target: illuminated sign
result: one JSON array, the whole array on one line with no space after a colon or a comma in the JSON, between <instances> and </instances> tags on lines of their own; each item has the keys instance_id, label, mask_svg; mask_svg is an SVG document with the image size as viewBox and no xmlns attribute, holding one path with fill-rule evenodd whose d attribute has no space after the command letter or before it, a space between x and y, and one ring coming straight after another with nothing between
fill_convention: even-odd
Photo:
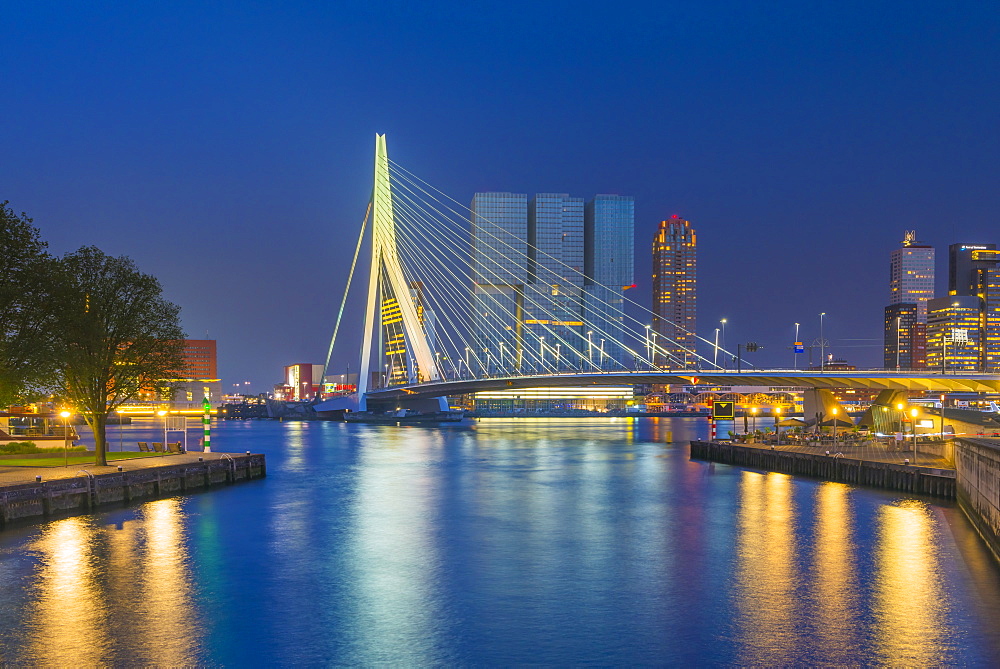
<instances>
[{"instance_id":1,"label":"illuminated sign","mask_svg":"<svg viewBox=\"0 0 1000 669\"><path fill-rule=\"evenodd\" d=\"M733 420L735 417L735 401L715 401L712 405L712 410L713 418L717 420Z\"/></svg>"}]
</instances>

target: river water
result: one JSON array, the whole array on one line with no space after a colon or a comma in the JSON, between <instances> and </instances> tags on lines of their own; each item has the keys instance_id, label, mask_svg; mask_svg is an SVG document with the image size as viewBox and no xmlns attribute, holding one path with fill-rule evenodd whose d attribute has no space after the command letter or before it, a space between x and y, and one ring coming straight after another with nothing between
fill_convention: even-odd
<instances>
[{"instance_id":1,"label":"river water","mask_svg":"<svg viewBox=\"0 0 1000 669\"><path fill-rule=\"evenodd\" d=\"M912 496L689 460L686 440L705 436L706 423L698 419L584 419L492 419L461 427L386 427L330 423L228 422L214 428L214 450L265 452L269 461L267 479L4 531L0 542L0 665L278 665L687 664L861 664L989 666L1000 656L1000 573L956 506Z\"/></svg>"}]
</instances>

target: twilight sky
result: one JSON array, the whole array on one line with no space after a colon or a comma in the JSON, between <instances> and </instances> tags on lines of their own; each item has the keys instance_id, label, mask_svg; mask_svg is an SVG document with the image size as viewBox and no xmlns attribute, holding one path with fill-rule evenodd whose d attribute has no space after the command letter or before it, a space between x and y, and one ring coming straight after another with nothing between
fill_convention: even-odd
<instances>
[{"instance_id":1,"label":"twilight sky","mask_svg":"<svg viewBox=\"0 0 1000 669\"><path fill-rule=\"evenodd\" d=\"M757 341L766 347L758 363L790 365L795 321L807 342L816 337L821 310L833 352L863 366L881 365L882 310L887 302L888 254L908 228L937 247L940 291L950 242L1000 242L1000 4L988 2L519 2L294 1L146 2L7 0L0 72L5 98L0 110L0 199L31 215L56 254L87 244L130 257L161 280L191 338L217 338L223 389L247 380L253 393L271 389L287 363L322 362L370 188L375 132L386 132L391 158L464 203L477 191L616 193L636 196L637 295L649 303L650 242L659 220L676 213L693 221L699 235L699 332L709 339L720 318L728 318L727 343ZM338 353L339 367L358 349L354 338Z\"/></svg>"}]
</instances>

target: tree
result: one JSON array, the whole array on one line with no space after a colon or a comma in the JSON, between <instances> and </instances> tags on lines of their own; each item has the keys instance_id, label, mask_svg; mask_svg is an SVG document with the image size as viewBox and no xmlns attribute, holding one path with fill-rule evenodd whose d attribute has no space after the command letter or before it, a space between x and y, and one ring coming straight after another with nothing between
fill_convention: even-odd
<instances>
[{"instance_id":1,"label":"tree","mask_svg":"<svg viewBox=\"0 0 1000 669\"><path fill-rule=\"evenodd\" d=\"M7 206L9 202L0 202L0 405L4 406L17 401L24 401L54 388L56 373L51 334L53 316L49 296L54 260L46 251L46 243L40 239L39 232L23 211L19 217Z\"/></svg>"},{"instance_id":2,"label":"tree","mask_svg":"<svg viewBox=\"0 0 1000 669\"><path fill-rule=\"evenodd\" d=\"M66 255L60 260L55 335L61 362L63 392L83 415L95 435L96 465L106 465L106 428L108 415L124 402L137 397L140 391L159 388L165 378L176 378L183 365L183 333L179 324L179 307L163 298L161 286L156 278L139 271L132 260L126 257L110 257L92 245Z\"/></svg>"}]
</instances>

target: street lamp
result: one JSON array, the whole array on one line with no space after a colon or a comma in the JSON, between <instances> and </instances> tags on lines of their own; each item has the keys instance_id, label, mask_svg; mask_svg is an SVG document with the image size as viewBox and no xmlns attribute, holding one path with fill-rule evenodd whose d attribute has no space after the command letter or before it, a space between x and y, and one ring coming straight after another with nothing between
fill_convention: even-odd
<instances>
[{"instance_id":1,"label":"street lamp","mask_svg":"<svg viewBox=\"0 0 1000 669\"><path fill-rule=\"evenodd\" d=\"M799 342L799 329L800 325L797 321L795 324L795 339L793 343L793 369L797 369L797 356L798 352L796 347L796 343Z\"/></svg>"},{"instance_id":2,"label":"street lamp","mask_svg":"<svg viewBox=\"0 0 1000 669\"><path fill-rule=\"evenodd\" d=\"M918 409L915 407L910 409L911 419L911 428L913 441L914 461L914 465L917 466L917 434L916 430L917 424L916 419L919 413Z\"/></svg>"},{"instance_id":3,"label":"street lamp","mask_svg":"<svg viewBox=\"0 0 1000 669\"><path fill-rule=\"evenodd\" d=\"M715 327L715 342L714 349L713 366L718 368L717 362L719 347L719 337L720 329Z\"/></svg>"},{"instance_id":4,"label":"street lamp","mask_svg":"<svg viewBox=\"0 0 1000 669\"><path fill-rule=\"evenodd\" d=\"M821 373L825 371L825 346L824 331L823 326L824 322L825 312L821 312L819 315L820 321L820 337L821 359Z\"/></svg>"},{"instance_id":5,"label":"street lamp","mask_svg":"<svg viewBox=\"0 0 1000 669\"><path fill-rule=\"evenodd\" d=\"M725 330L727 322L726 318L720 320L722 337L721 339L722 341L721 346L724 351L726 346ZM724 366L724 369L728 366Z\"/></svg>"},{"instance_id":6,"label":"street lamp","mask_svg":"<svg viewBox=\"0 0 1000 669\"><path fill-rule=\"evenodd\" d=\"M588 363L592 368L593 364L592 357L592 353L593 345L592 338L593 330L587 332L588 349Z\"/></svg>"},{"instance_id":7,"label":"street lamp","mask_svg":"<svg viewBox=\"0 0 1000 669\"><path fill-rule=\"evenodd\" d=\"M902 438L903 431L904 411L903 413L904 407L904 403L897 403L896 406L898 412L899 410L899 429L900 437Z\"/></svg>"},{"instance_id":8,"label":"street lamp","mask_svg":"<svg viewBox=\"0 0 1000 669\"><path fill-rule=\"evenodd\" d=\"M63 418L64 438L64 466L68 466L68 418L73 414L66 410L62 410L59 415Z\"/></svg>"},{"instance_id":9,"label":"street lamp","mask_svg":"<svg viewBox=\"0 0 1000 669\"><path fill-rule=\"evenodd\" d=\"M781 406L774 406L775 420L775 425L776 437L777 445L780 445L780 422Z\"/></svg>"},{"instance_id":10,"label":"street lamp","mask_svg":"<svg viewBox=\"0 0 1000 669\"><path fill-rule=\"evenodd\" d=\"M164 421L163 428L163 442L164 448L166 448L167 438L167 418L168 411L162 409L157 411L157 416L163 417Z\"/></svg>"},{"instance_id":11,"label":"street lamp","mask_svg":"<svg viewBox=\"0 0 1000 669\"><path fill-rule=\"evenodd\" d=\"M839 408L835 407L831 410L833 417L833 428L834 444L835 448L837 444L837 427L838 421L837 416L839 412Z\"/></svg>"}]
</instances>

